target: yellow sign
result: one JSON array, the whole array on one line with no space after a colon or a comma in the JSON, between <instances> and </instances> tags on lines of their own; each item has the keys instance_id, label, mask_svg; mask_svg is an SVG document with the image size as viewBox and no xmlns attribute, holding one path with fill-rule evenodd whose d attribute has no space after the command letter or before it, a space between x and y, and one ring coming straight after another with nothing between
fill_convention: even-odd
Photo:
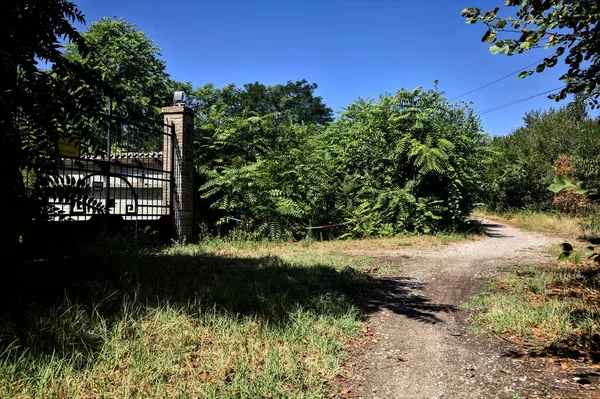
<instances>
[{"instance_id":1,"label":"yellow sign","mask_svg":"<svg viewBox=\"0 0 600 399\"><path fill-rule=\"evenodd\" d=\"M68 136L60 136L58 140L58 147L59 155L63 157L78 158L80 155L80 137L75 135Z\"/></svg>"}]
</instances>

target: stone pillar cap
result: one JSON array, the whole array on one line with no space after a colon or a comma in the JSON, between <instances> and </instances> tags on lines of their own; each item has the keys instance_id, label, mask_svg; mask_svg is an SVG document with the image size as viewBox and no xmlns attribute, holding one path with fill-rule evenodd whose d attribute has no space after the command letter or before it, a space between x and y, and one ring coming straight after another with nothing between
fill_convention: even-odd
<instances>
[{"instance_id":1,"label":"stone pillar cap","mask_svg":"<svg viewBox=\"0 0 600 399\"><path fill-rule=\"evenodd\" d=\"M176 106L166 106L161 108L162 113L166 115L175 114L183 114L188 113L195 114L195 112L190 107L183 105L180 105Z\"/></svg>"}]
</instances>

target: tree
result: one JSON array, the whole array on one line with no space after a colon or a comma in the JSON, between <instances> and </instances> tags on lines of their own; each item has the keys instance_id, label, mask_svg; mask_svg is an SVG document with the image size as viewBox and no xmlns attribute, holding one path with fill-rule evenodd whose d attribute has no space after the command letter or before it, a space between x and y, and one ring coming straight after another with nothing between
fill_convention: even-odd
<instances>
[{"instance_id":1,"label":"tree","mask_svg":"<svg viewBox=\"0 0 600 399\"><path fill-rule=\"evenodd\" d=\"M333 111L323 103L322 98L313 94L318 87L316 83L311 84L304 80L294 82L288 81L285 85L279 84L268 87L258 82L245 84L241 89L234 84L230 84L222 88L215 88L212 82L194 90L191 83L178 83L177 87L187 93L189 104L201 118L208 113L212 106L225 107L225 116L240 116L248 112L253 112L258 115L277 115L282 121L288 117L299 123L325 125L333 120Z\"/></svg>"},{"instance_id":2,"label":"tree","mask_svg":"<svg viewBox=\"0 0 600 399\"><path fill-rule=\"evenodd\" d=\"M378 100L358 100L349 105L339 119L330 126L330 142L334 145L337 168L346 175L338 177L342 184L340 197L344 198L346 210L353 215L349 218L354 221L353 235L387 234L405 231L429 232L459 227L468 215L479 195L481 163L486 159L486 136L482 135L479 121L470 108L460 104L447 102L441 91L418 88L412 91L402 89L393 94L381 95Z\"/></svg>"},{"instance_id":3,"label":"tree","mask_svg":"<svg viewBox=\"0 0 600 399\"><path fill-rule=\"evenodd\" d=\"M488 28L482 38L483 42L490 44L490 51L495 54L499 53L511 56L539 48L553 49L553 54L548 56L533 70L523 72L518 76L522 78L535 72L539 73L558 64L558 59L564 55L564 62L570 68L560 79L566 84L559 93L548 96L558 101L565 99L568 94L583 94L592 107L597 107L600 93L600 26L600 4L595 0L507 0L506 6L517 8L516 15L505 18L498 15L500 7L483 13L480 8L468 8L463 10L461 15L466 18L466 22L474 24L481 20Z\"/></svg>"},{"instance_id":4,"label":"tree","mask_svg":"<svg viewBox=\"0 0 600 399\"><path fill-rule=\"evenodd\" d=\"M600 177L600 160L597 155L600 147L600 128L587 114L581 98L558 109L528 111L524 118L524 125L505 136L494 138L492 145L496 155L485 171L487 185L485 203L494 210L526 209L540 211L554 210L553 200L554 194L546 189L553 181L555 173L554 167L557 159L567 158L575 179L596 183Z\"/></svg>"},{"instance_id":5,"label":"tree","mask_svg":"<svg viewBox=\"0 0 600 399\"><path fill-rule=\"evenodd\" d=\"M481 163L487 158L486 137L480 133L479 121L470 108L448 102L439 91L418 89L413 91L398 90L395 95L385 94L376 101L359 100L352 103L338 120L326 126L294 123L293 118L277 118L270 114L258 116L248 111L240 116L226 117L224 108L212 107L196 138L198 159L196 165L205 180L200 190L203 197L212 200L212 206L227 215L245 221L255 234L277 238L292 234L301 226L347 222L336 231L345 236L386 236L405 231L429 232L461 227L479 195Z\"/></svg>"},{"instance_id":6,"label":"tree","mask_svg":"<svg viewBox=\"0 0 600 399\"><path fill-rule=\"evenodd\" d=\"M272 86L266 86L258 82L245 84L243 90L239 91L239 106L241 110L253 110L262 115L273 113L279 113L288 117L292 117L296 122L308 124L318 124L322 125L332 121L332 110L322 102L322 98L314 95L314 92L318 87L316 83L310 84L305 80L295 82L289 81L284 85L279 84Z\"/></svg>"},{"instance_id":7,"label":"tree","mask_svg":"<svg viewBox=\"0 0 600 399\"><path fill-rule=\"evenodd\" d=\"M97 72L105 83L106 87L106 95L112 102L113 114L138 123L145 120L156 122L162 122L159 113L159 107L166 105L171 101L172 89L173 84L165 70L167 65L160 57L160 48L153 41L134 25L122 19L103 18L93 23L81 36L87 46L91 51L89 55L80 52L78 46L68 45L64 56L70 61L79 63Z\"/></svg>"},{"instance_id":8,"label":"tree","mask_svg":"<svg viewBox=\"0 0 600 399\"><path fill-rule=\"evenodd\" d=\"M83 15L72 2L64 0L16 0L1 3L0 10L0 73L3 77L0 81L0 146L4 152L0 160L0 185L3 189L1 208L4 214L0 238L0 248L2 252L14 252L18 246L18 238L24 232L30 211L40 212L39 203L32 205L24 183L23 174L26 169L38 173L38 178L44 177L43 158L54 153L57 138L65 128L77 128L80 121L81 112L93 107L90 97L82 93L82 88L94 86L101 89L97 76L87 68L69 61L62 52L62 43L69 42L78 47L81 54L86 54L85 42L72 24L76 21L84 23ZM50 71L44 71L39 67L40 62L50 65Z\"/></svg>"}]
</instances>

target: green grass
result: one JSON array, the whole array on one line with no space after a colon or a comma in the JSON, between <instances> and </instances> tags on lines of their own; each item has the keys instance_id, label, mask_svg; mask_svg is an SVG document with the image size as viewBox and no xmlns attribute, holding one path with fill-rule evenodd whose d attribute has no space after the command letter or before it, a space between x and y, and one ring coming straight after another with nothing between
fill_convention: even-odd
<instances>
[{"instance_id":1,"label":"green grass","mask_svg":"<svg viewBox=\"0 0 600 399\"><path fill-rule=\"evenodd\" d=\"M61 264L63 270L88 269L54 302L33 302L4 313L0 322L0 398L70 398L123 397L131 398L238 397L308 398L325 396L330 390L330 383L348 356L347 347L360 331L363 314L358 299L368 276L358 271L349 263L332 256L320 259L305 253L292 261L276 256L245 257L236 255L212 254L210 247L177 246L161 252L151 251L123 253L114 250L103 253L101 248ZM54 274L48 272L40 286L53 286L45 280ZM47 271L56 264L35 265Z\"/></svg>"},{"instance_id":2,"label":"green grass","mask_svg":"<svg viewBox=\"0 0 600 399\"><path fill-rule=\"evenodd\" d=\"M471 317L474 330L497 334L507 334L519 339L529 340L540 347L558 353L568 347L583 351L596 351L592 338L600 331L600 277L600 270L597 265L589 264L575 265L571 263L562 263L542 266L530 266L516 269L491 281L484 292L470 300L465 307L474 311Z\"/></svg>"},{"instance_id":3,"label":"green grass","mask_svg":"<svg viewBox=\"0 0 600 399\"><path fill-rule=\"evenodd\" d=\"M71 397L183 397L261 397L271 395L275 397L317 397L325 394L326 384L336 373L345 357L344 342L358 331L356 313L350 310L343 314L321 314L314 309L290 308L285 323L272 324L256 316L239 317L218 311L199 310L190 314L190 307L202 308L201 304L182 306L165 303L151 306L129 306L128 313L122 312L108 317L89 314L78 306L52 308L48 316L34 318L38 329L32 338L5 348L0 365L0 393L2 397L62 398ZM321 306L327 309L331 304L321 297ZM47 345L57 345L56 350L44 351Z\"/></svg>"}]
</instances>

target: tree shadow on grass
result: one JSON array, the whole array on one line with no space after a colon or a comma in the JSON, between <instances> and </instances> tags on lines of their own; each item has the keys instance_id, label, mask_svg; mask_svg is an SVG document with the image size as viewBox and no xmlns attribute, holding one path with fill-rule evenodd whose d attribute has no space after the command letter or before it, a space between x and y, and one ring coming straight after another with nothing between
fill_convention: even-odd
<instances>
[{"instance_id":1,"label":"tree shadow on grass","mask_svg":"<svg viewBox=\"0 0 600 399\"><path fill-rule=\"evenodd\" d=\"M452 305L433 304L419 293L423 286L408 278L376 278L349 267L339 271L327 264L297 265L277 257L252 258L203 254L196 255L130 254L108 254L101 256L96 254L21 264L2 291L0 318L0 354L7 346L15 343L34 354L69 358L75 352L82 352L82 359L92 359L101 348L102 338L92 333L99 319L108 324L115 323L123 316L124 304L143 313L144 309L163 306L167 303L193 318L204 312L213 312L233 319L256 318L275 326L287 323L291 314L299 307L318 316L337 318L353 313L359 319L384 308L401 315L427 323L441 322L435 313L455 311Z\"/></svg>"}]
</instances>

